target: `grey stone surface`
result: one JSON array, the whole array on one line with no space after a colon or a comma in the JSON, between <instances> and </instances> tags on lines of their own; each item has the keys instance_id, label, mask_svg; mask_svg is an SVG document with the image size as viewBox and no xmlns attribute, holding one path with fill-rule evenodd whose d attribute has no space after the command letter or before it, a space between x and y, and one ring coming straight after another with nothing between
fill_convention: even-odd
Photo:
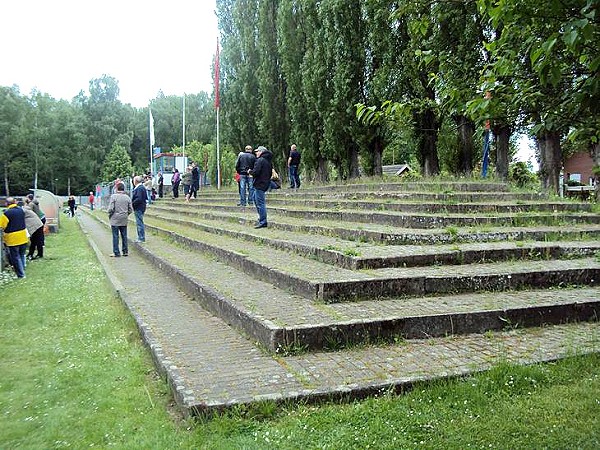
<instances>
[{"instance_id":1,"label":"grey stone surface","mask_svg":"<svg viewBox=\"0 0 600 450\"><path fill-rule=\"evenodd\" d=\"M217 294L231 308L259 318L265 329L291 324L308 326L334 323L344 318L357 321L364 320L365 315L389 317L396 314L429 308L435 313L442 305L444 298L424 298L421 303L398 299L330 305L315 303L259 280L240 279L240 271L210 257L181 248L151 234L146 245L133 244L129 258L105 258L111 251L110 229L85 213L79 220L116 290L134 316L159 370L168 379L178 403L186 414L223 409L238 404L267 399L279 401L288 400L357 397L412 384L417 381L464 374L485 369L500 361L523 363L551 360L578 353L598 352L600 345L600 327L598 323L569 324L533 329L405 341L397 344L376 345L337 352L315 352L293 356L271 354L201 306L202 302L185 292L176 278L193 279L196 296ZM497 308L502 301L528 305L532 302L555 302L557 296L565 302L569 296L598 298L597 287L579 290L521 294L460 296L452 303L455 311L471 311L469 303L478 303L481 308ZM159 264L161 258L170 262L170 268ZM240 255L247 250L243 244Z\"/></svg>"}]
</instances>

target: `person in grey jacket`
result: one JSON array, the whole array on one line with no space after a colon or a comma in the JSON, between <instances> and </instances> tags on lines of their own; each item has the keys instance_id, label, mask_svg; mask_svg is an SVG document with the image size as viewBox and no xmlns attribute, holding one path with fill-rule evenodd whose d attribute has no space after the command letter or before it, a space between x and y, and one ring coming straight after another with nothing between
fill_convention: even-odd
<instances>
[{"instance_id":1,"label":"person in grey jacket","mask_svg":"<svg viewBox=\"0 0 600 450\"><path fill-rule=\"evenodd\" d=\"M37 248L38 252L37 257L42 258L43 256L43 223L37 214L30 208L27 205L22 208L25 214L25 224L30 238L29 251L26 259L33 260L34 258L33 254Z\"/></svg>"},{"instance_id":2,"label":"person in grey jacket","mask_svg":"<svg viewBox=\"0 0 600 450\"><path fill-rule=\"evenodd\" d=\"M116 193L112 194L109 201L108 210L107 210L112 231L113 251L110 257L120 257L119 244L119 234L121 235L122 245L122 252L123 256L128 256L127 227L129 214L133 212L132 201L125 192L125 188L123 183L118 183L116 187Z\"/></svg>"}]
</instances>

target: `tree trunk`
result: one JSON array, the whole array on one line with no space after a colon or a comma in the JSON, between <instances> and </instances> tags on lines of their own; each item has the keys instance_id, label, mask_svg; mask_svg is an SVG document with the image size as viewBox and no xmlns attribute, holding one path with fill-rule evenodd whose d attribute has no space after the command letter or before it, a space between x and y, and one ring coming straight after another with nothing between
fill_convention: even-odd
<instances>
[{"instance_id":1,"label":"tree trunk","mask_svg":"<svg viewBox=\"0 0 600 450\"><path fill-rule=\"evenodd\" d=\"M594 169L598 172L594 176L596 201L600 201L600 143L595 143L597 144L593 144L592 149L591 155L594 162Z\"/></svg>"},{"instance_id":2,"label":"tree trunk","mask_svg":"<svg viewBox=\"0 0 600 450\"><path fill-rule=\"evenodd\" d=\"M383 176L382 167L383 145L383 140L378 134L373 141L373 175L378 176Z\"/></svg>"},{"instance_id":3,"label":"tree trunk","mask_svg":"<svg viewBox=\"0 0 600 450\"><path fill-rule=\"evenodd\" d=\"M463 115L455 115L453 118L457 127L459 147L459 162L458 167L460 174L467 175L471 175L473 171L474 148L473 137L475 130L475 126L474 122Z\"/></svg>"},{"instance_id":4,"label":"tree trunk","mask_svg":"<svg viewBox=\"0 0 600 450\"><path fill-rule=\"evenodd\" d=\"M4 166L4 175L5 193L6 197L10 197L9 184L8 171L7 164L5 161Z\"/></svg>"},{"instance_id":5,"label":"tree trunk","mask_svg":"<svg viewBox=\"0 0 600 450\"><path fill-rule=\"evenodd\" d=\"M496 167L496 175L501 179L506 181L508 179L509 169L508 152L509 154L509 143L512 132L510 126L506 124L500 124L493 127L493 132L496 138L496 157L495 161Z\"/></svg>"},{"instance_id":6,"label":"tree trunk","mask_svg":"<svg viewBox=\"0 0 600 450\"><path fill-rule=\"evenodd\" d=\"M321 183L327 183L328 181L328 175L327 160L320 155L318 157L317 177L317 181Z\"/></svg>"},{"instance_id":7,"label":"tree trunk","mask_svg":"<svg viewBox=\"0 0 600 450\"><path fill-rule=\"evenodd\" d=\"M359 157L358 146L355 144L350 144L348 152L348 158L349 168L348 166L349 174L349 179L355 178L359 178L360 174L359 167Z\"/></svg>"},{"instance_id":8,"label":"tree trunk","mask_svg":"<svg viewBox=\"0 0 600 450\"><path fill-rule=\"evenodd\" d=\"M542 188L556 194L559 194L559 178L562 160L561 158L560 133L556 131L551 131L543 130L537 136L537 142L541 159L541 168L540 166Z\"/></svg>"},{"instance_id":9,"label":"tree trunk","mask_svg":"<svg viewBox=\"0 0 600 450\"><path fill-rule=\"evenodd\" d=\"M416 131L417 135L421 169L423 176L427 177L439 174L439 161L437 151L437 144L439 124L433 110L429 109L415 114L417 127Z\"/></svg>"}]
</instances>

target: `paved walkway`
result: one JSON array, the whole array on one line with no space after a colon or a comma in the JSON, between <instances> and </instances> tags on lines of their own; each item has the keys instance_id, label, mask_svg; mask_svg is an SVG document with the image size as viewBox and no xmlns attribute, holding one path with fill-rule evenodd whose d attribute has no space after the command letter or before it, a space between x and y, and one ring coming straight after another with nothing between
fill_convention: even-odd
<instances>
[{"instance_id":1,"label":"paved walkway","mask_svg":"<svg viewBox=\"0 0 600 450\"><path fill-rule=\"evenodd\" d=\"M294 356L270 355L219 319L206 312L194 300L183 294L175 284L161 273L160 268L151 266L136 248L137 244L131 244L130 257L108 258L112 248L110 230L87 214L80 214L79 221L117 293L135 317L144 340L150 349L159 371L166 376L173 389L176 400L186 415L262 400L311 400L365 395L396 387L404 387L418 381L466 374L487 369L501 361L528 363L552 360L570 355L600 351L600 323L588 323L495 333L408 341L394 345L358 348L337 352L318 352ZM135 231L132 225L129 233L134 237Z\"/></svg>"}]
</instances>

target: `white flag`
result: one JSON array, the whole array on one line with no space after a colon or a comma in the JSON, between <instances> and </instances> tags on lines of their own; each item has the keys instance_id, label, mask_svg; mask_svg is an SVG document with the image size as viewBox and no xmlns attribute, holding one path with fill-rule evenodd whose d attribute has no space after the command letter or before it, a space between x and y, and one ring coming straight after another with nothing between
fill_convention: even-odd
<instances>
[{"instance_id":1,"label":"white flag","mask_svg":"<svg viewBox=\"0 0 600 450\"><path fill-rule=\"evenodd\" d=\"M150 141L150 145L151 149L154 148L155 143L154 128L154 121L151 110L149 108L149 125Z\"/></svg>"}]
</instances>

